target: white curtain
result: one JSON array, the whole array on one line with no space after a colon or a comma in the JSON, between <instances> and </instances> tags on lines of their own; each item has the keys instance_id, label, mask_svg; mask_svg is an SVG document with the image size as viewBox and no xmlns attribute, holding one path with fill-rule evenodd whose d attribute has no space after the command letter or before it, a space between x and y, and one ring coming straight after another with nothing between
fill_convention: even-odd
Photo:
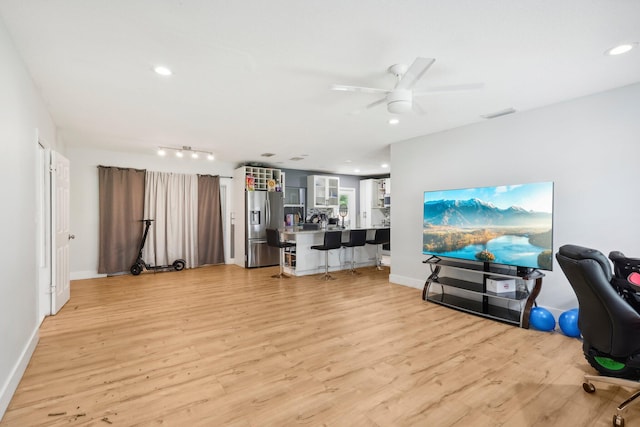
<instances>
[{"instance_id":1,"label":"white curtain","mask_svg":"<svg viewBox=\"0 0 640 427\"><path fill-rule=\"evenodd\" d=\"M169 265L177 259L185 259L187 268L198 266L198 244L197 240L198 224L198 175L192 175L146 171L144 218L154 220L149 232L143 254L145 262L157 265Z\"/></svg>"}]
</instances>

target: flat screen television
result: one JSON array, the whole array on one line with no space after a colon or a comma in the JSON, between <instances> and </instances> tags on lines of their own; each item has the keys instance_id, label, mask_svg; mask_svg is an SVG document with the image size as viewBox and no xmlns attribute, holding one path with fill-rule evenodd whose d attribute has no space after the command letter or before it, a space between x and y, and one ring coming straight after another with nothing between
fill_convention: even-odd
<instances>
[{"instance_id":1,"label":"flat screen television","mask_svg":"<svg viewBox=\"0 0 640 427\"><path fill-rule=\"evenodd\" d=\"M474 261L495 263L509 266L548 270L552 270L553 202L553 181L527 184L445 190L444 191L424 191L423 229L423 254L428 255Z\"/></svg>"}]
</instances>

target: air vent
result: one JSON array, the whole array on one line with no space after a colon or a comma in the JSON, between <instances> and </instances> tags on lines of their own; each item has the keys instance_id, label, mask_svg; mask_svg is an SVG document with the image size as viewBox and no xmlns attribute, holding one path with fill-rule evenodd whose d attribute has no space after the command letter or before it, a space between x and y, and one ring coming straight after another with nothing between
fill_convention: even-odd
<instances>
[{"instance_id":1,"label":"air vent","mask_svg":"<svg viewBox=\"0 0 640 427\"><path fill-rule=\"evenodd\" d=\"M270 157L275 156L275 153L262 153L261 156L264 157Z\"/></svg>"},{"instance_id":2,"label":"air vent","mask_svg":"<svg viewBox=\"0 0 640 427\"><path fill-rule=\"evenodd\" d=\"M304 157L293 157L288 160L294 161L297 161L304 160Z\"/></svg>"},{"instance_id":3,"label":"air vent","mask_svg":"<svg viewBox=\"0 0 640 427\"><path fill-rule=\"evenodd\" d=\"M499 117L506 115L515 113L517 111L513 108L508 108L506 109L480 116L486 119L491 119Z\"/></svg>"}]
</instances>

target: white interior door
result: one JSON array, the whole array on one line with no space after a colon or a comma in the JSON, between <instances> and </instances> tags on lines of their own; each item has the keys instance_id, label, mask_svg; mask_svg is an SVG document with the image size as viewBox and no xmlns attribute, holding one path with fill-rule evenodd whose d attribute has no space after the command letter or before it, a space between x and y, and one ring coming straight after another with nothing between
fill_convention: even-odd
<instances>
[{"instance_id":1,"label":"white interior door","mask_svg":"<svg viewBox=\"0 0 640 427\"><path fill-rule=\"evenodd\" d=\"M51 314L51 288L52 284L51 263L51 208L50 199L51 195L50 174L51 167L50 156L50 150L39 143L37 145L37 214L37 246L38 250L37 255L38 277L38 313L40 322L47 316Z\"/></svg>"},{"instance_id":2,"label":"white interior door","mask_svg":"<svg viewBox=\"0 0 640 427\"><path fill-rule=\"evenodd\" d=\"M52 266L53 270L52 276L53 280L51 298L51 314L56 314L69 299L70 295L69 252L69 240L75 237L69 233L69 206L70 180L69 173L70 165L68 160L58 153L51 151L51 159L53 170L51 179L53 188L52 206L53 242Z\"/></svg>"},{"instance_id":3,"label":"white interior door","mask_svg":"<svg viewBox=\"0 0 640 427\"><path fill-rule=\"evenodd\" d=\"M225 264L230 263L231 254L230 253L230 242L231 242L229 230L230 230L230 213L228 209L229 204L228 201L228 188L226 184L220 183L220 196L222 217L223 231L223 245Z\"/></svg>"}]
</instances>

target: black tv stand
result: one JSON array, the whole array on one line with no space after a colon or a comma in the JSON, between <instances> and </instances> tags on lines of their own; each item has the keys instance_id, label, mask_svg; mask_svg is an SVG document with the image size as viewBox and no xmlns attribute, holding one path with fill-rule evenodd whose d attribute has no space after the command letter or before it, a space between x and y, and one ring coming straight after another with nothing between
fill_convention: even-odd
<instances>
[{"instance_id":1,"label":"black tv stand","mask_svg":"<svg viewBox=\"0 0 640 427\"><path fill-rule=\"evenodd\" d=\"M505 266L488 262L466 262L436 257L432 257L422 262L431 266L431 273L426 280L423 288L422 299L452 308L529 329L529 314L541 289L543 274L539 270L531 268ZM530 289L526 286L509 293L498 293L487 291L486 279L490 277L512 278L521 283L525 280L533 280L535 285ZM477 274L477 280L462 280L457 278L439 275L443 266L450 271L464 272Z\"/></svg>"}]
</instances>

